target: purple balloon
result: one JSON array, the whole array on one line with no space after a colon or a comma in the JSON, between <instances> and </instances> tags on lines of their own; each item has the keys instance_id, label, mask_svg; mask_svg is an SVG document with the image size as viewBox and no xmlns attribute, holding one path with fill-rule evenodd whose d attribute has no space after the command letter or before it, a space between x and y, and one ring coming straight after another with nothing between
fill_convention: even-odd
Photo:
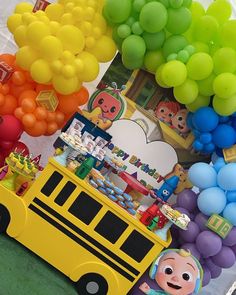
<instances>
[{"instance_id":1,"label":"purple balloon","mask_svg":"<svg viewBox=\"0 0 236 295\"><path fill-rule=\"evenodd\" d=\"M233 251L236 257L236 245L232 246L231 248Z\"/></svg>"},{"instance_id":2,"label":"purple balloon","mask_svg":"<svg viewBox=\"0 0 236 295\"><path fill-rule=\"evenodd\" d=\"M210 271L206 265L204 265L206 264L202 265L203 271L203 276L202 287L203 287L209 284L209 283L211 279L211 275Z\"/></svg>"},{"instance_id":3,"label":"purple balloon","mask_svg":"<svg viewBox=\"0 0 236 295\"><path fill-rule=\"evenodd\" d=\"M210 217L208 217L202 213L201 212L197 214L194 220L197 225L199 226L200 230L200 231L204 231L208 229L205 224L206 224L209 218Z\"/></svg>"},{"instance_id":4,"label":"purple balloon","mask_svg":"<svg viewBox=\"0 0 236 295\"><path fill-rule=\"evenodd\" d=\"M187 250L189 250L194 257L198 260L200 259L201 255L197 249L196 245L193 243L186 243L182 245L181 248Z\"/></svg>"},{"instance_id":5,"label":"purple balloon","mask_svg":"<svg viewBox=\"0 0 236 295\"><path fill-rule=\"evenodd\" d=\"M220 252L216 255L212 257L212 262L218 266L224 268L229 268L233 266L235 262L236 258L234 253L232 249L226 246L223 246Z\"/></svg>"},{"instance_id":6,"label":"purple balloon","mask_svg":"<svg viewBox=\"0 0 236 295\"><path fill-rule=\"evenodd\" d=\"M191 190L189 189L185 189L177 195L177 206L187 209L191 214L197 207L197 194Z\"/></svg>"},{"instance_id":7,"label":"purple balloon","mask_svg":"<svg viewBox=\"0 0 236 295\"><path fill-rule=\"evenodd\" d=\"M188 226L187 230L180 230L180 237L186 242L190 243L195 242L195 241L197 237L200 232L200 230L198 226L195 222L191 221L190 221L188 225Z\"/></svg>"},{"instance_id":8,"label":"purple balloon","mask_svg":"<svg viewBox=\"0 0 236 295\"><path fill-rule=\"evenodd\" d=\"M218 266L213 263L211 259L212 258L207 258L209 259L205 259L205 264L208 268L210 270L211 276L212 279L216 278L220 276L222 272L222 269Z\"/></svg>"},{"instance_id":9,"label":"purple balloon","mask_svg":"<svg viewBox=\"0 0 236 295\"><path fill-rule=\"evenodd\" d=\"M196 240L196 245L198 250L203 256L205 258L215 255L221 250L222 246L222 241L220 237L214 233L210 231L202 231L198 236Z\"/></svg>"},{"instance_id":10,"label":"purple balloon","mask_svg":"<svg viewBox=\"0 0 236 295\"><path fill-rule=\"evenodd\" d=\"M229 247L236 245L236 227L233 227L229 234L228 235L224 240L223 238L223 245L227 246L231 246Z\"/></svg>"}]
</instances>

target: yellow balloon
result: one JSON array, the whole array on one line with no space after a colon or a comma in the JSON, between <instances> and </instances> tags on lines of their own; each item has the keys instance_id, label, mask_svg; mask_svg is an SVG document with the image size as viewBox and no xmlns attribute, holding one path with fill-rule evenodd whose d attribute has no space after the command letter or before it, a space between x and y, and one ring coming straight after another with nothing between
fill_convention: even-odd
<instances>
[{"instance_id":1,"label":"yellow balloon","mask_svg":"<svg viewBox=\"0 0 236 295\"><path fill-rule=\"evenodd\" d=\"M35 47L39 46L40 43L43 38L50 35L51 34L50 29L50 27L44 23L39 21L37 21L30 24L27 29L27 37L32 46L36 46Z\"/></svg>"},{"instance_id":2,"label":"yellow balloon","mask_svg":"<svg viewBox=\"0 0 236 295\"><path fill-rule=\"evenodd\" d=\"M163 88L171 88L165 84L162 79L162 73L163 67L166 65L164 64L163 64L159 66L156 72L155 77L157 83Z\"/></svg>"},{"instance_id":3,"label":"yellow balloon","mask_svg":"<svg viewBox=\"0 0 236 295\"><path fill-rule=\"evenodd\" d=\"M77 77L69 78L71 79L66 79L64 76L60 75L54 75L53 80L53 85L56 91L64 95L68 95L73 93L77 90L79 86L79 82Z\"/></svg>"},{"instance_id":4,"label":"yellow balloon","mask_svg":"<svg viewBox=\"0 0 236 295\"><path fill-rule=\"evenodd\" d=\"M91 7L87 7L85 10L85 14L84 19L88 21L92 21L94 18L95 14L95 10Z\"/></svg>"},{"instance_id":5,"label":"yellow balloon","mask_svg":"<svg viewBox=\"0 0 236 295\"><path fill-rule=\"evenodd\" d=\"M63 67L63 63L59 60L54 60L51 64L51 69L54 73L59 74L60 74Z\"/></svg>"},{"instance_id":6,"label":"yellow balloon","mask_svg":"<svg viewBox=\"0 0 236 295\"><path fill-rule=\"evenodd\" d=\"M84 35L85 36L90 36L92 34L92 30L93 28L91 23L87 21L85 21L81 23L79 27L79 28L82 32Z\"/></svg>"},{"instance_id":7,"label":"yellow balloon","mask_svg":"<svg viewBox=\"0 0 236 295\"><path fill-rule=\"evenodd\" d=\"M80 58L76 58L74 64L76 70L78 74L79 73L83 72L84 68L84 66L83 62Z\"/></svg>"},{"instance_id":8,"label":"yellow balloon","mask_svg":"<svg viewBox=\"0 0 236 295\"><path fill-rule=\"evenodd\" d=\"M16 54L16 61L17 65L18 65L23 69L29 71L31 67L32 63L38 59L38 55L36 51L30 47L29 46L25 46L21 48L20 48Z\"/></svg>"},{"instance_id":9,"label":"yellow balloon","mask_svg":"<svg viewBox=\"0 0 236 295\"><path fill-rule=\"evenodd\" d=\"M10 32L13 33L14 33L18 26L22 25L22 15L20 14L16 14L16 13L12 15L8 18L7 22L7 26Z\"/></svg>"},{"instance_id":10,"label":"yellow balloon","mask_svg":"<svg viewBox=\"0 0 236 295\"><path fill-rule=\"evenodd\" d=\"M72 65L65 65L64 67L63 65L62 71L62 75L66 78L71 78L75 76L76 76L76 67Z\"/></svg>"},{"instance_id":11,"label":"yellow balloon","mask_svg":"<svg viewBox=\"0 0 236 295\"><path fill-rule=\"evenodd\" d=\"M71 13L64 13L62 16L61 20L61 24L64 25L74 25L75 22L73 17Z\"/></svg>"},{"instance_id":12,"label":"yellow balloon","mask_svg":"<svg viewBox=\"0 0 236 295\"><path fill-rule=\"evenodd\" d=\"M198 95L196 99L191 103L190 104L186 104L187 109L192 112L194 112L198 110L199 108L209 106L211 100L210 96L206 96Z\"/></svg>"},{"instance_id":13,"label":"yellow balloon","mask_svg":"<svg viewBox=\"0 0 236 295\"><path fill-rule=\"evenodd\" d=\"M83 20L84 14L83 9L81 7L77 6L74 8L73 7L72 13L71 11L73 17L75 20L79 20L79 21Z\"/></svg>"},{"instance_id":14,"label":"yellow balloon","mask_svg":"<svg viewBox=\"0 0 236 295\"><path fill-rule=\"evenodd\" d=\"M37 59L32 65L30 71L32 77L35 82L42 84L48 83L51 81L52 77L52 72L50 68L49 64L46 60L42 59Z\"/></svg>"},{"instance_id":15,"label":"yellow balloon","mask_svg":"<svg viewBox=\"0 0 236 295\"><path fill-rule=\"evenodd\" d=\"M56 36L58 32L58 29L59 31L61 25L60 24L59 22L55 21L51 21L49 24L50 30L52 35Z\"/></svg>"},{"instance_id":16,"label":"yellow balloon","mask_svg":"<svg viewBox=\"0 0 236 295\"><path fill-rule=\"evenodd\" d=\"M205 10L201 3L197 2L198 1L193 1L191 7L189 8L191 12L192 16L192 21L194 22L200 18L201 17L205 15Z\"/></svg>"},{"instance_id":17,"label":"yellow balloon","mask_svg":"<svg viewBox=\"0 0 236 295\"><path fill-rule=\"evenodd\" d=\"M25 12L32 12L34 6L31 4L26 2L22 2L18 4L17 4L15 8L15 11L13 12L21 14Z\"/></svg>"},{"instance_id":18,"label":"yellow balloon","mask_svg":"<svg viewBox=\"0 0 236 295\"><path fill-rule=\"evenodd\" d=\"M66 64L69 63L73 63L75 61L75 57L70 51L66 50L64 51L63 52L63 53L61 57L62 62Z\"/></svg>"},{"instance_id":19,"label":"yellow balloon","mask_svg":"<svg viewBox=\"0 0 236 295\"><path fill-rule=\"evenodd\" d=\"M23 24L27 26L31 23L35 21L37 21L37 17L31 13L27 12L25 13L23 13L22 16L22 20Z\"/></svg>"},{"instance_id":20,"label":"yellow balloon","mask_svg":"<svg viewBox=\"0 0 236 295\"><path fill-rule=\"evenodd\" d=\"M14 38L16 43L19 47L22 47L28 44L27 37L27 27L23 25L21 25L15 30L14 34Z\"/></svg>"},{"instance_id":21,"label":"yellow balloon","mask_svg":"<svg viewBox=\"0 0 236 295\"><path fill-rule=\"evenodd\" d=\"M99 1L93 0L88 0L87 2L87 6L90 7L94 8L95 12L97 10L99 2L98 4L97 2Z\"/></svg>"},{"instance_id":22,"label":"yellow balloon","mask_svg":"<svg viewBox=\"0 0 236 295\"><path fill-rule=\"evenodd\" d=\"M96 42L95 38L91 36L87 37L85 41L85 45L87 50L91 49L95 46Z\"/></svg>"},{"instance_id":23,"label":"yellow balloon","mask_svg":"<svg viewBox=\"0 0 236 295\"><path fill-rule=\"evenodd\" d=\"M82 52L78 57L82 62L84 64L84 68L82 72L79 75L79 79L82 81L89 82L95 80L99 72L99 64L95 56L87 52Z\"/></svg>"},{"instance_id":24,"label":"yellow balloon","mask_svg":"<svg viewBox=\"0 0 236 295\"><path fill-rule=\"evenodd\" d=\"M115 42L110 38L106 36L102 36L99 40L97 40L94 47L87 50L91 53L97 58L99 62L107 62L113 59L116 53L117 48L116 47Z\"/></svg>"},{"instance_id":25,"label":"yellow balloon","mask_svg":"<svg viewBox=\"0 0 236 295\"><path fill-rule=\"evenodd\" d=\"M81 31L76 27L72 25L65 25L60 28L57 34L57 36L61 41L65 50L69 50L70 51L74 54L78 54L79 53L84 49L85 43L85 39Z\"/></svg>"},{"instance_id":26,"label":"yellow balloon","mask_svg":"<svg viewBox=\"0 0 236 295\"><path fill-rule=\"evenodd\" d=\"M102 32L102 34L105 34L107 30L107 24L104 18L101 14L97 13L96 13L94 18L93 25L95 28L96 26L100 28Z\"/></svg>"},{"instance_id":27,"label":"yellow balloon","mask_svg":"<svg viewBox=\"0 0 236 295\"><path fill-rule=\"evenodd\" d=\"M63 52L63 47L61 41L57 38L53 36L45 36L47 37L43 38L40 44L39 49L40 52L42 57L50 61L53 60L59 59Z\"/></svg>"}]
</instances>

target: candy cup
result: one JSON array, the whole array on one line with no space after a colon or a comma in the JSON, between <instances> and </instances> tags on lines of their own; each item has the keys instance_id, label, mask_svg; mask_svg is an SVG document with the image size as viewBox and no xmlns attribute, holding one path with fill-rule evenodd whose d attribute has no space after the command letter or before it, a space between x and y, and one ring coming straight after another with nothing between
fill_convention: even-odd
<instances>
[{"instance_id":1,"label":"candy cup","mask_svg":"<svg viewBox=\"0 0 236 295\"><path fill-rule=\"evenodd\" d=\"M215 145L220 148L230 148L236 141L236 133L234 129L230 126L226 124L221 124L216 127L216 128L212 133L212 140Z\"/></svg>"},{"instance_id":2,"label":"candy cup","mask_svg":"<svg viewBox=\"0 0 236 295\"><path fill-rule=\"evenodd\" d=\"M217 176L216 172L213 167L208 164L203 162L198 162L200 163L196 163L191 166L188 172L188 177L192 184L200 188L201 189L212 188L210 187L216 186L217 182Z\"/></svg>"},{"instance_id":3,"label":"candy cup","mask_svg":"<svg viewBox=\"0 0 236 295\"><path fill-rule=\"evenodd\" d=\"M206 231L201 232L198 236L196 240L196 246L198 250L202 255L203 253L205 257L209 257L215 255L220 252L220 251L222 247L222 242L220 237L214 233L210 231L206 230Z\"/></svg>"},{"instance_id":4,"label":"candy cup","mask_svg":"<svg viewBox=\"0 0 236 295\"><path fill-rule=\"evenodd\" d=\"M188 75L191 79L196 80L202 80L207 78L212 73L213 69L213 62L212 58L209 54L205 53L194 53L190 58L187 64L187 67Z\"/></svg>"},{"instance_id":5,"label":"candy cup","mask_svg":"<svg viewBox=\"0 0 236 295\"><path fill-rule=\"evenodd\" d=\"M203 132L210 132L214 130L218 125L219 121L219 118L215 111L212 108L208 107L204 107L202 108L201 108L194 113L192 121L195 128L200 131Z\"/></svg>"},{"instance_id":6,"label":"candy cup","mask_svg":"<svg viewBox=\"0 0 236 295\"><path fill-rule=\"evenodd\" d=\"M187 72L185 64L179 61L171 61L167 63L166 63L163 68L162 71L162 79L165 84L172 87L178 86L182 84L183 84L187 77Z\"/></svg>"},{"instance_id":7,"label":"candy cup","mask_svg":"<svg viewBox=\"0 0 236 295\"><path fill-rule=\"evenodd\" d=\"M187 78L182 84L176 87L174 87L174 95L177 101L183 104L188 104L193 103L196 99L198 95L198 88L197 83L193 80Z\"/></svg>"},{"instance_id":8,"label":"candy cup","mask_svg":"<svg viewBox=\"0 0 236 295\"><path fill-rule=\"evenodd\" d=\"M186 104L186 107L189 111L194 112L201 108L201 107L205 107L209 105L211 100L210 96L208 96L198 95L196 99L191 103L190 104Z\"/></svg>"},{"instance_id":9,"label":"candy cup","mask_svg":"<svg viewBox=\"0 0 236 295\"><path fill-rule=\"evenodd\" d=\"M232 13L232 7L228 0L216 0L210 4L206 12L207 15L211 15L212 16L217 20L219 24L222 24L226 22L230 17Z\"/></svg>"},{"instance_id":10,"label":"candy cup","mask_svg":"<svg viewBox=\"0 0 236 295\"><path fill-rule=\"evenodd\" d=\"M232 246L236 245L236 227L233 227L232 229L225 239L223 239L223 245L231 247Z\"/></svg>"},{"instance_id":11,"label":"candy cup","mask_svg":"<svg viewBox=\"0 0 236 295\"><path fill-rule=\"evenodd\" d=\"M187 209L190 213L194 211L197 207L197 194L193 191L189 189L185 189L177 195L177 199L176 202L177 206Z\"/></svg>"},{"instance_id":12,"label":"candy cup","mask_svg":"<svg viewBox=\"0 0 236 295\"><path fill-rule=\"evenodd\" d=\"M222 246L222 248L215 256L211 257L212 262L216 265L222 268L229 268L233 266L235 262L235 255L231 248L230 248L226 246Z\"/></svg>"},{"instance_id":13,"label":"candy cup","mask_svg":"<svg viewBox=\"0 0 236 295\"><path fill-rule=\"evenodd\" d=\"M208 229L207 228L206 225L208 220L208 216L204 215L203 213L199 212L195 217L194 221L199 227L200 231L204 231Z\"/></svg>"},{"instance_id":14,"label":"candy cup","mask_svg":"<svg viewBox=\"0 0 236 295\"><path fill-rule=\"evenodd\" d=\"M236 202L234 202L227 204L227 205L224 210L223 213L224 218L228 220L232 225L236 226L236 213L235 215L236 209Z\"/></svg>"},{"instance_id":15,"label":"candy cup","mask_svg":"<svg viewBox=\"0 0 236 295\"><path fill-rule=\"evenodd\" d=\"M168 19L166 27L167 31L168 31L171 33L176 35L181 34L187 31L190 26L191 22L191 13L188 8L184 7L179 7L181 8L169 8L168 11Z\"/></svg>"},{"instance_id":16,"label":"candy cup","mask_svg":"<svg viewBox=\"0 0 236 295\"><path fill-rule=\"evenodd\" d=\"M220 276L222 272L222 269L218 266L213 263L211 259L212 258L208 258L206 259L205 260L205 264L208 268L210 272L211 276L212 279L216 278Z\"/></svg>"}]
</instances>

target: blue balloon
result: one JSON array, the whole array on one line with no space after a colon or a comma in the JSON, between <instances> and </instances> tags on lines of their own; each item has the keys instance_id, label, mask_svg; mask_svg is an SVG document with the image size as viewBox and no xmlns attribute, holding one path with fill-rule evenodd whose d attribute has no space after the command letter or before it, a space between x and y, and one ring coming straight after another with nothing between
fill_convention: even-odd
<instances>
[{"instance_id":1,"label":"blue balloon","mask_svg":"<svg viewBox=\"0 0 236 295\"><path fill-rule=\"evenodd\" d=\"M216 146L215 151L219 158L220 157L224 157L224 155L222 149L221 149L217 147Z\"/></svg>"},{"instance_id":2,"label":"blue balloon","mask_svg":"<svg viewBox=\"0 0 236 295\"><path fill-rule=\"evenodd\" d=\"M226 194L226 195L228 202L236 202L236 191L228 191Z\"/></svg>"},{"instance_id":3,"label":"blue balloon","mask_svg":"<svg viewBox=\"0 0 236 295\"><path fill-rule=\"evenodd\" d=\"M229 191L235 191L236 189L236 163L229 163L220 169L219 173L218 171L217 180L218 186L224 190Z\"/></svg>"},{"instance_id":4,"label":"blue balloon","mask_svg":"<svg viewBox=\"0 0 236 295\"><path fill-rule=\"evenodd\" d=\"M199 210L204 214L208 216L210 216L215 213L216 214L220 214L224 209L227 203L226 195L225 195L224 191L217 187L212 187L204 190L200 193L197 201Z\"/></svg>"},{"instance_id":5,"label":"blue balloon","mask_svg":"<svg viewBox=\"0 0 236 295\"><path fill-rule=\"evenodd\" d=\"M225 124L221 124L217 126L217 128L213 131L212 136L212 140L215 145L220 148L230 148L236 141L236 133L234 129L230 126Z\"/></svg>"},{"instance_id":6,"label":"blue balloon","mask_svg":"<svg viewBox=\"0 0 236 295\"><path fill-rule=\"evenodd\" d=\"M219 158L219 156L214 152L211 157L211 160L213 164L215 164Z\"/></svg>"},{"instance_id":7,"label":"blue balloon","mask_svg":"<svg viewBox=\"0 0 236 295\"><path fill-rule=\"evenodd\" d=\"M203 147L203 145L199 140L195 140L193 143L193 145L192 145L195 150L198 151L202 151Z\"/></svg>"},{"instance_id":8,"label":"blue balloon","mask_svg":"<svg viewBox=\"0 0 236 295\"><path fill-rule=\"evenodd\" d=\"M230 119L230 117L226 116L220 116L219 119L220 124L221 123L225 123L229 121Z\"/></svg>"},{"instance_id":9,"label":"blue balloon","mask_svg":"<svg viewBox=\"0 0 236 295\"><path fill-rule=\"evenodd\" d=\"M187 116L186 122L188 127L191 129L195 128L194 127L192 122L193 114L194 113L189 112Z\"/></svg>"},{"instance_id":10,"label":"blue balloon","mask_svg":"<svg viewBox=\"0 0 236 295\"><path fill-rule=\"evenodd\" d=\"M188 175L189 179L194 186L196 186L201 189L204 189L212 187L217 186L217 174L213 167L206 163L200 162L191 166L188 172Z\"/></svg>"},{"instance_id":11,"label":"blue balloon","mask_svg":"<svg viewBox=\"0 0 236 295\"><path fill-rule=\"evenodd\" d=\"M204 144L203 151L204 152L208 154L213 153L215 150L215 145L213 143L210 143L205 145Z\"/></svg>"},{"instance_id":12,"label":"blue balloon","mask_svg":"<svg viewBox=\"0 0 236 295\"><path fill-rule=\"evenodd\" d=\"M229 221L232 225L236 226L236 202L231 202L233 203L229 203L225 208L223 212L223 217Z\"/></svg>"},{"instance_id":13,"label":"blue balloon","mask_svg":"<svg viewBox=\"0 0 236 295\"><path fill-rule=\"evenodd\" d=\"M195 112L192 119L193 124L196 129L203 132L210 132L214 130L217 126L219 122L219 117L214 110L210 107L202 107Z\"/></svg>"},{"instance_id":14,"label":"blue balloon","mask_svg":"<svg viewBox=\"0 0 236 295\"><path fill-rule=\"evenodd\" d=\"M203 133L200 135L200 139L201 143L206 144L207 144L211 143L212 139L212 137L211 133Z\"/></svg>"},{"instance_id":15,"label":"blue balloon","mask_svg":"<svg viewBox=\"0 0 236 295\"><path fill-rule=\"evenodd\" d=\"M219 157L215 163L214 163L213 167L217 173L221 170L220 169L226 165L226 163L224 159L224 158Z\"/></svg>"}]
</instances>

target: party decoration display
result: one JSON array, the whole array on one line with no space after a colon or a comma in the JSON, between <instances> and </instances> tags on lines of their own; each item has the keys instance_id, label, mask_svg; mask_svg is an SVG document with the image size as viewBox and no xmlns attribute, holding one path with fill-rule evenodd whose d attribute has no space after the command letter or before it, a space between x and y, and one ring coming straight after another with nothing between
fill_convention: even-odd
<instances>
[{"instance_id":1,"label":"party decoration display","mask_svg":"<svg viewBox=\"0 0 236 295\"><path fill-rule=\"evenodd\" d=\"M207 227L211 230L215 232L221 237L224 239L226 238L228 234L232 231L232 225L225 219L223 217L216 214L213 214L209 219L207 222Z\"/></svg>"},{"instance_id":2,"label":"party decoration display","mask_svg":"<svg viewBox=\"0 0 236 295\"><path fill-rule=\"evenodd\" d=\"M52 85L57 92L64 95L68 95L72 94L80 89L83 82L88 82L93 80L97 77L99 70L99 62L108 62L114 57L116 50L115 44L109 34L108 27L101 13L102 6L101 1L92 0L87 3L83 2L80 3L64 1L47 5L45 11L41 10L33 11L33 7L31 4L19 3L16 7L14 12L8 19L7 25L14 37L15 41L19 47L16 57L17 65L25 70L29 71L32 78L36 83L43 84Z\"/></svg>"}]
</instances>

